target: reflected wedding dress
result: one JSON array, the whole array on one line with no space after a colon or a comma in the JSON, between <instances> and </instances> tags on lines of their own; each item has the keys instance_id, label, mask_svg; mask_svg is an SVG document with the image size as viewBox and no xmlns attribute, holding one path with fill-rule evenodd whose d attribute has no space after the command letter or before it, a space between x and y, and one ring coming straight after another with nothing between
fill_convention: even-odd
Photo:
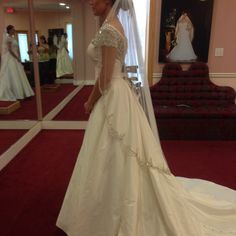
<instances>
[{"instance_id":1,"label":"reflected wedding dress","mask_svg":"<svg viewBox=\"0 0 236 236\"><path fill-rule=\"evenodd\" d=\"M68 75L73 74L73 69L72 62L69 56L67 49L67 45L68 43L64 36L62 36L60 41L59 44L55 45L58 47L57 56L56 74L57 79L58 78L61 77L65 75Z\"/></svg>"},{"instance_id":2,"label":"reflected wedding dress","mask_svg":"<svg viewBox=\"0 0 236 236\"><path fill-rule=\"evenodd\" d=\"M177 35L177 44L166 57L172 61L189 61L198 59L194 52L191 41L191 37L190 35L192 30L193 30L192 26L190 27L188 22L184 21L185 22L179 22L177 28L178 26L178 31L179 31Z\"/></svg>"},{"instance_id":3,"label":"reflected wedding dress","mask_svg":"<svg viewBox=\"0 0 236 236\"><path fill-rule=\"evenodd\" d=\"M165 161L160 144L155 138L147 120L145 114L127 80L122 73L122 67L126 50L126 41L119 31L110 24L104 24L87 50L95 63L97 79L101 69L101 49L103 45L116 48L117 54L112 79L108 88L97 102L90 116L83 143L64 200L57 222L57 226L64 230L70 236L209 236L236 235L236 191L202 180L178 178L172 175Z\"/></svg>"},{"instance_id":4,"label":"reflected wedding dress","mask_svg":"<svg viewBox=\"0 0 236 236\"><path fill-rule=\"evenodd\" d=\"M29 97L34 95L34 93L29 83L25 73L23 65L14 57L11 54L8 49L8 45L10 42L11 48L15 55L19 56L18 53L18 43L14 37L11 37L8 35L4 38L3 45L0 75L0 101L15 101L18 99L24 99L25 97Z\"/></svg>"}]
</instances>

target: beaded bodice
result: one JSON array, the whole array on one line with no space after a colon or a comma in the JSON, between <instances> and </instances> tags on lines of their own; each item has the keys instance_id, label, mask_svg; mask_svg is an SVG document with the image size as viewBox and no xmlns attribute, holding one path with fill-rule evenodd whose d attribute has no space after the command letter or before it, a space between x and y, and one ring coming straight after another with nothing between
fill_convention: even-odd
<instances>
[{"instance_id":1,"label":"beaded bodice","mask_svg":"<svg viewBox=\"0 0 236 236\"><path fill-rule=\"evenodd\" d=\"M13 37L9 36L7 36L6 41L6 43L10 42L11 44L11 49L18 57L18 44L17 40Z\"/></svg>"},{"instance_id":2,"label":"beaded bodice","mask_svg":"<svg viewBox=\"0 0 236 236\"><path fill-rule=\"evenodd\" d=\"M102 46L113 47L117 49L116 59L122 63L120 64L123 64L127 48L127 41L125 37L113 26L107 23L103 25L95 36L95 37L92 41L88 49L88 53L92 58L94 60L100 64L102 57L101 52L101 48ZM91 47L93 51L92 53L91 51Z\"/></svg>"}]
</instances>

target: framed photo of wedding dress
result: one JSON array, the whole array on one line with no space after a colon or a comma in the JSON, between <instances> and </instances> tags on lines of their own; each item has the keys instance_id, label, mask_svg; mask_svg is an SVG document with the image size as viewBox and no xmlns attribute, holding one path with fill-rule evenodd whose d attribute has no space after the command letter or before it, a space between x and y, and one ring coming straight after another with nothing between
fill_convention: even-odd
<instances>
[{"instance_id":1,"label":"framed photo of wedding dress","mask_svg":"<svg viewBox=\"0 0 236 236\"><path fill-rule=\"evenodd\" d=\"M189 63L197 61L208 62L208 55L210 39L211 29L212 16L214 0L162 0L161 23L160 30L159 53L159 57L158 61L161 63L172 62Z\"/></svg>"}]
</instances>

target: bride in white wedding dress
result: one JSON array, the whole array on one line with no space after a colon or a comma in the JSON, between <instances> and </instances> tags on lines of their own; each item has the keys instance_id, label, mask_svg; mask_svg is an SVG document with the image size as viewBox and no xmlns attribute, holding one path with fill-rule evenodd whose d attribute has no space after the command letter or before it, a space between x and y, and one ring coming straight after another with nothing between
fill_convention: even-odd
<instances>
[{"instance_id":1,"label":"bride in white wedding dress","mask_svg":"<svg viewBox=\"0 0 236 236\"><path fill-rule=\"evenodd\" d=\"M7 31L4 35L2 49L1 65L0 74L0 101L15 101L18 99L24 99L25 97L29 97L35 95L29 83L25 73L23 65L21 63L19 56L19 48L17 40L14 38L15 30L14 26L10 25L7 27Z\"/></svg>"},{"instance_id":2,"label":"bride in white wedding dress","mask_svg":"<svg viewBox=\"0 0 236 236\"><path fill-rule=\"evenodd\" d=\"M125 75L122 71L126 53L129 50L122 26L116 14L124 11L131 19L135 17L132 0L89 0L90 4L95 15L100 17L102 25L95 37L88 47L88 53L95 63L96 77L96 83L88 100L85 104L86 111L91 113L84 139L56 224L70 236L231 236L236 235L236 191L202 180L179 178L172 175L165 160L159 141L155 136L137 96L133 91ZM130 24L134 30L135 24Z\"/></svg>"},{"instance_id":3,"label":"bride in white wedding dress","mask_svg":"<svg viewBox=\"0 0 236 236\"><path fill-rule=\"evenodd\" d=\"M197 57L194 51L192 46L192 42L194 35L194 29L193 25L186 12L182 12L181 16L180 17L177 22L175 31L176 45L166 57L172 61L192 61L197 59Z\"/></svg>"},{"instance_id":4,"label":"bride in white wedding dress","mask_svg":"<svg viewBox=\"0 0 236 236\"><path fill-rule=\"evenodd\" d=\"M65 32L60 38L58 43L58 40L56 36L54 36L54 44L57 48L57 57L56 72L56 76L57 78L61 77L65 75L69 75L73 74L73 67L72 62L69 56L68 47L67 35Z\"/></svg>"}]
</instances>

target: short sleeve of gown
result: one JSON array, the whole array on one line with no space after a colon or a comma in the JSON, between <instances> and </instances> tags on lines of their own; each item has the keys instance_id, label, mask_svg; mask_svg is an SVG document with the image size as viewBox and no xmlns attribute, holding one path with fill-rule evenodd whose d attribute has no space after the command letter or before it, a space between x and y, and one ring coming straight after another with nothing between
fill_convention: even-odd
<instances>
[{"instance_id":1,"label":"short sleeve of gown","mask_svg":"<svg viewBox=\"0 0 236 236\"><path fill-rule=\"evenodd\" d=\"M5 42L8 43L12 43L13 39L11 37L7 36L6 35Z\"/></svg>"},{"instance_id":2,"label":"short sleeve of gown","mask_svg":"<svg viewBox=\"0 0 236 236\"><path fill-rule=\"evenodd\" d=\"M107 26L105 27L100 29L100 30L97 34L95 38L92 42L93 43L95 47L100 47L104 46L118 48L118 39L116 31L111 28L112 27Z\"/></svg>"}]
</instances>

